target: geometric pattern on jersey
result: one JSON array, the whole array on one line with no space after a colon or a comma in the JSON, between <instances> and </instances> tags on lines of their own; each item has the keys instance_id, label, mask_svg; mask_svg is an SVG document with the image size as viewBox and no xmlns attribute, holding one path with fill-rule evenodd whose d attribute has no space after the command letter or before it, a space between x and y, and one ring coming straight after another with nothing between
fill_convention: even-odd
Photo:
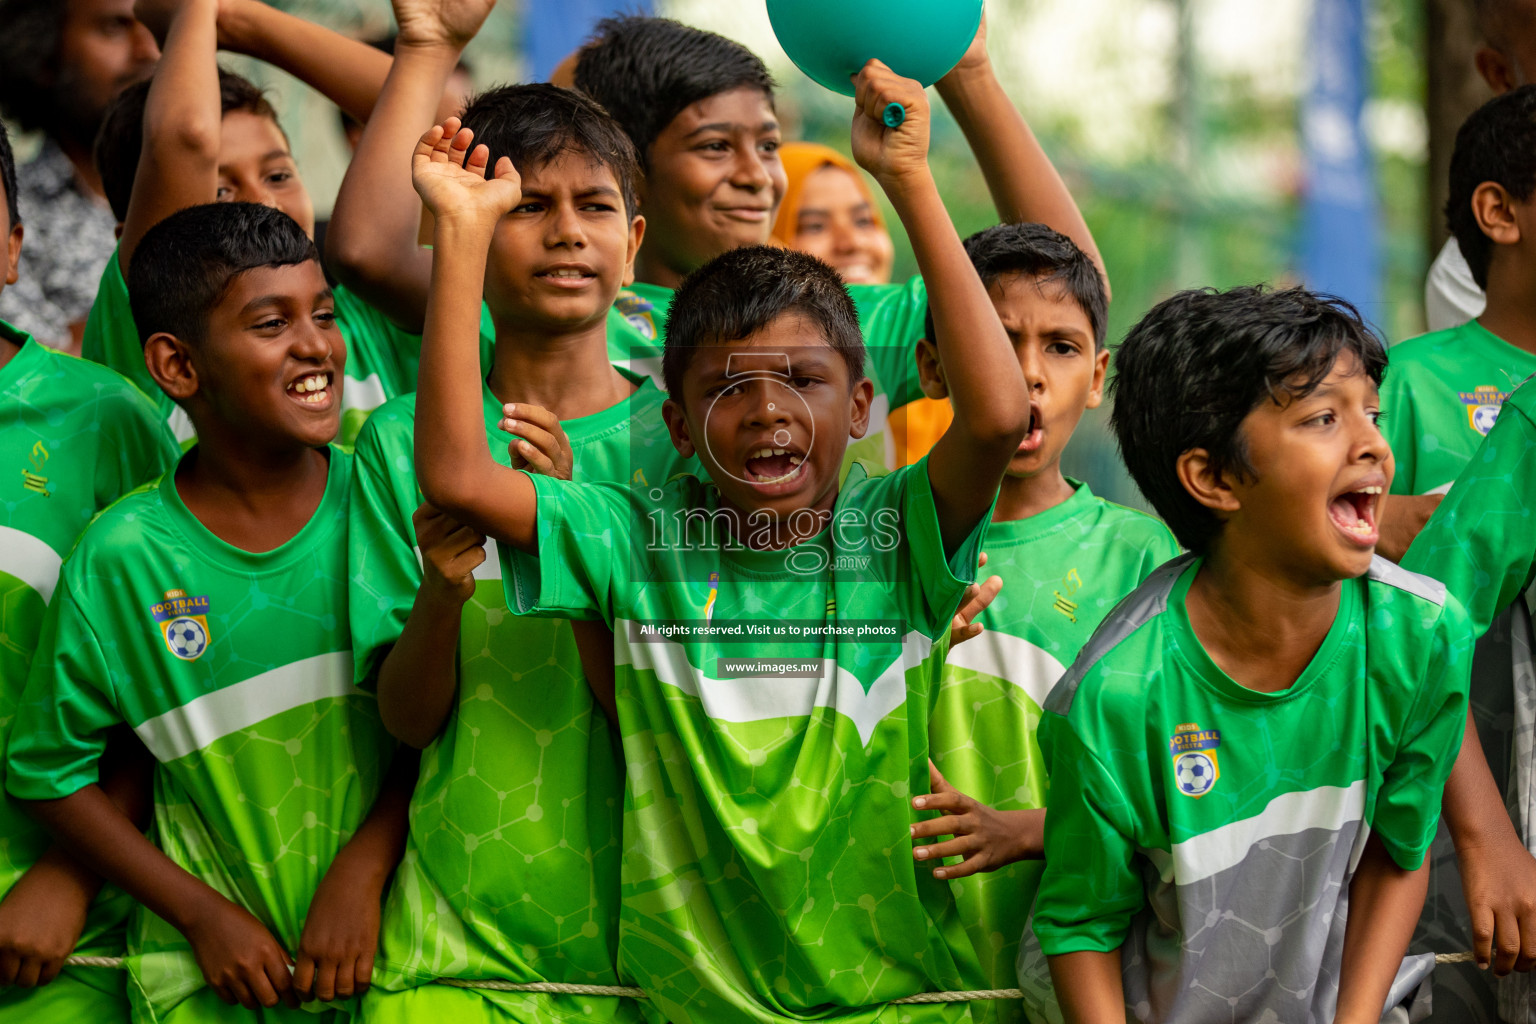
<instances>
[{"instance_id":1,"label":"geometric pattern on jersey","mask_svg":"<svg viewBox=\"0 0 1536 1024\"><path fill-rule=\"evenodd\" d=\"M367 815L394 747L378 720L375 698L354 686L346 610L346 532L352 456L332 446L325 492L311 520L284 544L264 554L239 550L216 537L191 514L177 491L174 472L112 504L89 526L63 568L23 699L8 761L7 789L23 799L58 799L94 782L108 731L120 722L130 726L156 759L154 815L157 842L168 858L261 920L285 949L296 949L311 897L335 855ZM184 936L137 906L127 931L136 1013L161 1017L205 986Z\"/></svg>"},{"instance_id":2,"label":"geometric pattern on jersey","mask_svg":"<svg viewBox=\"0 0 1536 1024\"><path fill-rule=\"evenodd\" d=\"M929 792L927 728L953 614L976 563L987 519L946 560L925 462L870 479L855 465L828 521L873 524L873 529L830 529L790 549L762 552L731 541L652 534L658 523L717 522L719 491L690 475L649 491L532 477L538 496L538 555L502 551L508 605L518 613L600 620L615 630L616 701L626 762L619 975L647 991L646 1018L684 1024L736 1024L807 1016L851 1022L990 1020L987 1003L889 1007L883 1003L920 992L982 987L980 969L948 887L910 857L911 794ZM810 640L772 637L732 644L699 635L641 638L644 624L708 622L719 629L810 622ZM807 678L766 676L758 658L802 658ZM881 622L890 641L840 639L837 630Z\"/></svg>"},{"instance_id":3,"label":"geometric pattern on jersey","mask_svg":"<svg viewBox=\"0 0 1536 1024\"><path fill-rule=\"evenodd\" d=\"M1389 369L1382 386L1382 430L1393 451L1396 467L1391 490L1394 494L1442 493L1461 471L1497 420L1502 405L1516 384L1536 371L1536 355L1501 339L1472 319L1460 326L1412 338L1389 349Z\"/></svg>"},{"instance_id":4,"label":"geometric pattern on jersey","mask_svg":"<svg viewBox=\"0 0 1536 1024\"><path fill-rule=\"evenodd\" d=\"M410 990L440 976L615 985L622 787L616 736L593 701L569 622L515 616L507 610L495 540L487 540L487 560L475 571L476 591L463 610L458 640L458 690L455 708L439 737L426 748L411 807L409 840L386 904L374 1006L391 1000L382 990ZM357 442L350 546L351 612L358 682L370 686L383 655L402 633L422 577L411 517L421 501L413 454L415 394L394 399L376 411ZM660 412L666 396L646 377L632 395L606 411L561 422L572 449L574 478L649 487L694 464L677 455ZM438 989L410 1003L437 1002L440 1019L460 1014L466 1000L491 1000L520 1022L638 1020L631 1000ZM499 429L503 405L487 387L481 394L491 456L507 466L512 436Z\"/></svg>"},{"instance_id":5,"label":"geometric pattern on jersey","mask_svg":"<svg viewBox=\"0 0 1536 1024\"><path fill-rule=\"evenodd\" d=\"M371 411L392 397L415 390L421 343L420 336L404 331L341 284L333 288L335 321L346 345L340 429L334 443L350 446ZM83 334L82 356L108 366L129 378L157 403L179 442L189 444L196 434L187 414L161 391L144 364L143 345L133 318L128 289L115 251L107 264ZM488 366L486 340L482 337L482 363Z\"/></svg>"},{"instance_id":6,"label":"geometric pattern on jersey","mask_svg":"<svg viewBox=\"0 0 1536 1024\"><path fill-rule=\"evenodd\" d=\"M1531 645L1530 588L1536 572L1536 481L1530 470L1536 455L1536 391L1527 380L1511 391L1499 419L1402 560L1405 567L1435 575L1469 611L1475 633L1481 634L1473 676L1473 712L1493 773L1504 794L1510 817L1528 850L1536 854L1536 674ZM1536 1021L1536 993L1529 975L1513 975L1497 981L1501 1020ZM1454 849L1448 845L1446 857L1436 864L1445 880L1433 877L1435 896L1450 907L1433 917L1453 920L1458 934L1468 930L1469 923L1454 865ZM1487 985L1483 971L1467 983Z\"/></svg>"},{"instance_id":7,"label":"geometric pattern on jersey","mask_svg":"<svg viewBox=\"0 0 1536 1024\"><path fill-rule=\"evenodd\" d=\"M863 438L850 438L844 459L844 475L855 460L863 463L871 476L886 472L898 465L889 419L891 412L922 397L914 350L924 335L928 303L925 283L919 275L903 283L847 286L855 305L865 346L865 372L875 387L869 415L869 429ZM609 319L610 357L661 382L660 355L666 338L666 324L675 290L638 281L618 293L613 307L621 316Z\"/></svg>"},{"instance_id":8,"label":"geometric pattern on jersey","mask_svg":"<svg viewBox=\"0 0 1536 1024\"><path fill-rule=\"evenodd\" d=\"M1159 565L1179 554L1173 535L1158 519L1095 497L1087 485L1070 480L1075 492L1064 502L1026 519L990 522L984 546L988 561L978 576L999 575L1004 588L978 618L985 631L948 652L930 728L931 754L938 769L955 788L1000 811L1044 808L1049 785L1036 734L1045 697L1108 611ZM950 882L962 916L992 988L1015 988L1018 945L1045 862L1032 859ZM1022 1003L998 1003L1001 1021L1023 1020Z\"/></svg>"},{"instance_id":9,"label":"geometric pattern on jersey","mask_svg":"<svg viewBox=\"0 0 1536 1024\"><path fill-rule=\"evenodd\" d=\"M1248 690L1223 673L1196 638L1184 606L1188 588L1203 561L1188 555L1162 566L1109 615L1047 700L1039 737L1051 770L1051 805L1046 824L1046 865L1032 923L1044 954L1121 950L1127 1008L1137 1019L1169 1022L1333 1019L1353 866L1372 832L1397 864L1410 871L1421 864L1438 823L1440 797L1464 728L1471 631L1463 608L1436 583L1376 557L1366 575L1340 583L1336 618L1317 652L1293 685L1274 694ZM1391 989L1394 1003L1407 1001L1434 966L1431 957L1408 957Z\"/></svg>"},{"instance_id":10,"label":"geometric pattern on jersey","mask_svg":"<svg viewBox=\"0 0 1536 1024\"><path fill-rule=\"evenodd\" d=\"M0 785L6 776L3 764L43 620L58 579L60 565L91 518L126 491L156 477L173 463L178 450L151 402L127 381L109 369L61 355L0 321L0 337L20 349L0 371ZM0 794L0 899L52 843L46 831L11 797ZM121 955L128 899L110 886L97 895L76 949L86 955Z\"/></svg>"}]
</instances>

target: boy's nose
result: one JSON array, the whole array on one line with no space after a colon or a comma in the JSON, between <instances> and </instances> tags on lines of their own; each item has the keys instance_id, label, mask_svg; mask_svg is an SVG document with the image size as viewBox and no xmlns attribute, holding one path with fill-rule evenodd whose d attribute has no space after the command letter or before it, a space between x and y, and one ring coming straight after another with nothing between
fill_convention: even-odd
<instances>
[{"instance_id":1,"label":"boy's nose","mask_svg":"<svg viewBox=\"0 0 1536 1024\"><path fill-rule=\"evenodd\" d=\"M760 191L769 187L772 183L772 178L761 154L754 148L741 150L734 165L731 182L738 187L751 191Z\"/></svg>"}]
</instances>

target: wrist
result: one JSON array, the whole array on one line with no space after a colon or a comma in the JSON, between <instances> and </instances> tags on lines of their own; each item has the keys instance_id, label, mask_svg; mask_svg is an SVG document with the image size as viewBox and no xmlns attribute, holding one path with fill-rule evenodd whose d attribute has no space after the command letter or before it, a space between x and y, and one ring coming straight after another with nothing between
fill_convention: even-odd
<instances>
[{"instance_id":1,"label":"wrist","mask_svg":"<svg viewBox=\"0 0 1536 1024\"><path fill-rule=\"evenodd\" d=\"M926 161L918 168L876 175L877 182L898 212L904 204L918 199L927 198L930 193L936 192L936 185Z\"/></svg>"},{"instance_id":2,"label":"wrist","mask_svg":"<svg viewBox=\"0 0 1536 1024\"><path fill-rule=\"evenodd\" d=\"M988 55L971 62L963 61L935 83L936 90L948 102L952 94L961 94L967 89L996 82L996 72Z\"/></svg>"},{"instance_id":3,"label":"wrist","mask_svg":"<svg viewBox=\"0 0 1536 1024\"><path fill-rule=\"evenodd\" d=\"M456 66L464 48L463 43L455 43L439 38L413 38L407 35L400 35L395 42L394 54L397 59L403 55L408 61L441 63L446 62L449 68Z\"/></svg>"},{"instance_id":4,"label":"wrist","mask_svg":"<svg viewBox=\"0 0 1536 1024\"><path fill-rule=\"evenodd\" d=\"M358 833L353 838L340 849L326 873L327 877L334 876L338 879L344 879L349 885L361 888L365 896L381 898L393 866L385 863L382 858L360 848Z\"/></svg>"}]
</instances>

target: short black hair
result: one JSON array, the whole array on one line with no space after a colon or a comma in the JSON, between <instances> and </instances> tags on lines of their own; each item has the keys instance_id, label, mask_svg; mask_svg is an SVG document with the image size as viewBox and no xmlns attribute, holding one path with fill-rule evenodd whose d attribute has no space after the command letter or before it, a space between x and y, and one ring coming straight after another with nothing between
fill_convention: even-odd
<instances>
[{"instance_id":1,"label":"short black hair","mask_svg":"<svg viewBox=\"0 0 1536 1024\"><path fill-rule=\"evenodd\" d=\"M643 167L648 167L649 149L659 134L690 104L742 87L760 88L772 103L775 82L763 62L747 48L728 38L665 18L629 15L603 19L579 53L575 73L575 86L606 108L632 139Z\"/></svg>"},{"instance_id":2,"label":"short black hair","mask_svg":"<svg viewBox=\"0 0 1536 1024\"><path fill-rule=\"evenodd\" d=\"M1481 184L1491 181L1502 186L1516 201L1526 202L1536 190L1536 85L1526 85L1491 100L1470 115L1457 132L1449 173L1449 193L1445 210L1449 230L1453 234L1478 286L1485 289L1494 243L1480 228L1472 209L1472 195Z\"/></svg>"},{"instance_id":3,"label":"short black hair","mask_svg":"<svg viewBox=\"0 0 1536 1024\"><path fill-rule=\"evenodd\" d=\"M1093 260L1068 237L1043 224L1027 222L997 225L972 234L964 241L964 247L984 286L989 286L1004 274L1019 273L1033 278L1037 286L1055 282L1077 303L1090 322L1096 350L1102 349L1106 341L1108 301L1103 278ZM936 333L931 311L925 315L925 337L932 339Z\"/></svg>"},{"instance_id":4,"label":"short black hair","mask_svg":"<svg viewBox=\"0 0 1536 1024\"><path fill-rule=\"evenodd\" d=\"M8 132L3 123L0 123L0 186L4 190L6 208L10 226L13 230L21 221L17 195L18 185L15 162Z\"/></svg>"},{"instance_id":5,"label":"short black hair","mask_svg":"<svg viewBox=\"0 0 1536 1024\"><path fill-rule=\"evenodd\" d=\"M142 150L145 109L149 90L153 82L152 78L125 88L109 107L95 141L94 161L111 209L119 222L125 221ZM276 111L262 90L247 79L221 68L219 72L221 115L242 111L270 119L282 131Z\"/></svg>"},{"instance_id":6,"label":"short black hair","mask_svg":"<svg viewBox=\"0 0 1536 1024\"><path fill-rule=\"evenodd\" d=\"M5 28L0 34L0 110L24 131L47 129L55 116L57 104L50 82L57 74L63 30L69 15L67 0L0 0L0 24Z\"/></svg>"},{"instance_id":7,"label":"short black hair","mask_svg":"<svg viewBox=\"0 0 1536 1024\"><path fill-rule=\"evenodd\" d=\"M583 94L546 83L499 86L474 96L467 104L460 120L475 133L475 145L484 144L490 149L488 167L493 169L499 157L508 156L516 168L544 165L566 152L581 152L612 172L620 187L626 212L632 219L636 214L636 193L640 171L635 148L621 126L599 105Z\"/></svg>"},{"instance_id":8,"label":"short black hair","mask_svg":"<svg viewBox=\"0 0 1536 1024\"><path fill-rule=\"evenodd\" d=\"M204 340L210 315L238 275L254 269L296 265L320 259L315 245L294 220L281 211L260 204L229 202L195 206L176 212L146 232L129 267L127 280L132 314L142 343L161 331L193 344Z\"/></svg>"},{"instance_id":9,"label":"short black hair","mask_svg":"<svg viewBox=\"0 0 1536 1024\"><path fill-rule=\"evenodd\" d=\"M1156 305L1135 325L1115 352L1116 370L1108 387L1113 406L1111 421L1124 461L1135 482L1184 547L1203 555L1222 529L1219 518L1185 491L1176 473L1177 458L1194 448L1208 451L1212 470L1246 480L1254 476L1240 424L1261 402L1303 398L1319 386L1344 352L1353 352L1373 382L1379 385L1387 368L1386 348L1348 301L1299 288L1271 291L1261 287L1241 287L1222 292L1211 289L1183 291Z\"/></svg>"},{"instance_id":10,"label":"short black hair","mask_svg":"<svg viewBox=\"0 0 1536 1024\"><path fill-rule=\"evenodd\" d=\"M865 350L856 308L837 272L818 258L795 250L764 246L745 246L721 254L687 276L675 294L667 319L662 368L665 387L674 398L681 398L684 375L698 347L747 338L788 312L803 315L821 330L828 345L838 351L849 371L850 385L864 377Z\"/></svg>"}]
</instances>

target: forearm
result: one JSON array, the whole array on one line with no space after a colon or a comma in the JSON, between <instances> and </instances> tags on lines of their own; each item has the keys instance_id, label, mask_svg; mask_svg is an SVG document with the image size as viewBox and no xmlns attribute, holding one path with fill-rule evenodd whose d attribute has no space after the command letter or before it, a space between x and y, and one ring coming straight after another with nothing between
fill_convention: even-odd
<instances>
[{"instance_id":1,"label":"forearm","mask_svg":"<svg viewBox=\"0 0 1536 1024\"><path fill-rule=\"evenodd\" d=\"M315 89L357 121L367 122L390 70L392 57L372 46L277 9L259 0L226 0L218 19L219 41L225 49L255 57L290 74Z\"/></svg>"},{"instance_id":2,"label":"forearm","mask_svg":"<svg viewBox=\"0 0 1536 1024\"><path fill-rule=\"evenodd\" d=\"M1047 957L1055 993L1065 1021L1069 1024L1123 1024L1126 1019L1120 951L1109 952L1082 951Z\"/></svg>"},{"instance_id":3,"label":"forearm","mask_svg":"<svg viewBox=\"0 0 1536 1024\"><path fill-rule=\"evenodd\" d=\"M1463 854L1468 850L1485 846L1500 839L1518 839L1485 757L1473 718L1469 711L1466 721L1462 744L1445 788L1442 803L1442 814L1458 853Z\"/></svg>"},{"instance_id":4,"label":"forearm","mask_svg":"<svg viewBox=\"0 0 1536 1024\"><path fill-rule=\"evenodd\" d=\"M396 753L379 793L364 821L338 854L337 861L346 861L364 879L381 894L403 852L408 831L409 805L419 771L420 754L414 749L400 749Z\"/></svg>"},{"instance_id":5,"label":"forearm","mask_svg":"<svg viewBox=\"0 0 1536 1024\"><path fill-rule=\"evenodd\" d=\"M424 587L419 590L401 636L384 659L379 671L378 696L381 719L390 733L403 742L420 750L437 737L453 708L457 695L457 647L463 604L432 596Z\"/></svg>"},{"instance_id":6,"label":"forearm","mask_svg":"<svg viewBox=\"0 0 1536 1024\"><path fill-rule=\"evenodd\" d=\"M1108 276L1093 238L1070 192L1019 111L1006 94L989 61L980 67L956 70L939 81L935 87L964 134L982 172L1002 223L1039 222L1069 237L1090 256L1104 277L1107 295L1109 288Z\"/></svg>"},{"instance_id":7,"label":"forearm","mask_svg":"<svg viewBox=\"0 0 1536 1024\"><path fill-rule=\"evenodd\" d=\"M410 157L421 135L435 123L441 97L458 58L458 51L448 46L400 46L368 119L359 145L351 161L338 194L326 238L327 257L344 283L408 331L422 329L433 255L418 244L422 206L412 184Z\"/></svg>"},{"instance_id":8,"label":"forearm","mask_svg":"<svg viewBox=\"0 0 1536 1024\"><path fill-rule=\"evenodd\" d=\"M1402 961L1423 906L1428 884L1428 859L1415 870L1404 870L1393 861L1377 836L1370 837L1350 886L1349 913L1340 970L1340 985L1335 1024L1374 1024L1380 1019L1387 996Z\"/></svg>"}]
</instances>

